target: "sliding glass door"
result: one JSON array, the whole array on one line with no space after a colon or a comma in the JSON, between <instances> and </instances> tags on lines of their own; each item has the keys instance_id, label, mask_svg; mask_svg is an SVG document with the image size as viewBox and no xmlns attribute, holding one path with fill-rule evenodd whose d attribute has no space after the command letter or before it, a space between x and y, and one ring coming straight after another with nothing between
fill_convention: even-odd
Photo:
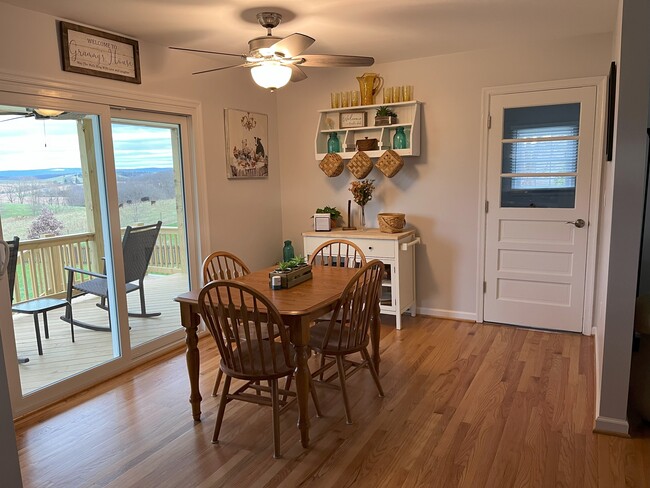
<instances>
[{"instance_id":1,"label":"sliding glass door","mask_svg":"<svg viewBox=\"0 0 650 488\"><path fill-rule=\"evenodd\" d=\"M0 92L0 139L0 238L18 243L11 275L12 306L0 308L0 330L15 414L23 414L126 370L138 359L181 343L184 338L178 308L172 298L189 289L188 226L183 159L188 160L188 124L185 117L111 109L104 105Z\"/></svg>"},{"instance_id":2,"label":"sliding glass door","mask_svg":"<svg viewBox=\"0 0 650 488\"><path fill-rule=\"evenodd\" d=\"M76 108L68 110L49 110L36 106L0 105L0 215L4 240L11 243L13 250L7 279L10 284L11 311L2 322L3 337L11 337L15 350L10 358L19 377L21 394L26 396L115 359L121 355L119 328L109 326L117 323L117 308L110 306L98 309L92 294L84 291L96 289L104 296L106 304L114 303L117 297L114 279L106 168L103 156L99 116ZM92 325L105 331L101 333L71 324L72 320Z\"/></svg>"},{"instance_id":3,"label":"sliding glass door","mask_svg":"<svg viewBox=\"0 0 650 488\"><path fill-rule=\"evenodd\" d=\"M142 288L128 293L130 346L140 351L145 352L171 341L182 339L179 308L172 298L189 289L189 282L183 168L183 150L187 147L186 136L187 129L183 118L140 112L114 111L111 123L115 163L120 225L125 243L128 236L144 228L150 229L149 247L137 253L124 254L125 272L133 271L126 279L136 278L129 283L136 284L142 278Z\"/></svg>"}]
</instances>

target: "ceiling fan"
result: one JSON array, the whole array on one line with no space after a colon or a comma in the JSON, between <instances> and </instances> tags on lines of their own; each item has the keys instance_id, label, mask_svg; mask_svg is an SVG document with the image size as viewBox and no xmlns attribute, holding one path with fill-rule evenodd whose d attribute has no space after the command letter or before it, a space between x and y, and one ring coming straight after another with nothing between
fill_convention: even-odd
<instances>
[{"instance_id":1,"label":"ceiling fan","mask_svg":"<svg viewBox=\"0 0 650 488\"><path fill-rule=\"evenodd\" d=\"M0 109L0 116L9 115L15 115L15 117L0 120L0 122L6 122L17 119L33 117L38 120L56 119L63 120L78 120L79 118L83 118L83 115L71 112L67 112L59 110L38 108L34 109L30 108L25 108L24 110L8 111Z\"/></svg>"},{"instance_id":2,"label":"ceiling fan","mask_svg":"<svg viewBox=\"0 0 650 488\"><path fill-rule=\"evenodd\" d=\"M256 84L272 91L286 85L289 81L296 82L304 80L307 76L301 67L351 67L370 66L375 62L373 57L342 55L316 54L301 54L316 41L313 38L300 33L295 33L283 38L272 35L272 29L278 26L282 19L282 15L276 12L261 12L257 14L257 19L261 26L267 29L267 35L252 39L248 42L249 48L249 54L235 54L205 50L175 47L169 48L177 50L237 57L243 60L243 63L195 72L191 74L200 74L237 67L251 68L252 77Z\"/></svg>"}]
</instances>

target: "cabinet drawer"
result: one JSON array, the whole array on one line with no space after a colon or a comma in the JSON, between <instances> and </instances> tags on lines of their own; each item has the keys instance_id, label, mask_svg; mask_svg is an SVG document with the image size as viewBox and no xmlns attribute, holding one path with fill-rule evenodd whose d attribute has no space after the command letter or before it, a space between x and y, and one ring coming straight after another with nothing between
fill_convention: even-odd
<instances>
[{"instance_id":1,"label":"cabinet drawer","mask_svg":"<svg viewBox=\"0 0 650 488\"><path fill-rule=\"evenodd\" d=\"M395 242L391 241L381 240L355 239L354 242L360 247L367 259L387 257L393 258L395 255Z\"/></svg>"},{"instance_id":2,"label":"cabinet drawer","mask_svg":"<svg viewBox=\"0 0 650 488\"><path fill-rule=\"evenodd\" d=\"M393 241L376 239L368 239L350 238L348 239L360 247L362 251L368 260L375 258L391 258L395 257L395 242ZM311 255L316 248L323 243L332 239L330 236L319 237L307 236L304 239L304 252L306 256Z\"/></svg>"}]
</instances>

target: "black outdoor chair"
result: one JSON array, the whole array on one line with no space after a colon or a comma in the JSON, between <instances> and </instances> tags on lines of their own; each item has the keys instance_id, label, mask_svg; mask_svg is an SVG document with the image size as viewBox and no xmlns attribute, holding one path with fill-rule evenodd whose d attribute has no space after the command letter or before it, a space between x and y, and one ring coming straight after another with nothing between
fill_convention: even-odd
<instances>
[{"instance_id":1,"label":"black outdoor chair","mask_svg":"<svg viewBox=\"0 0 650 488\"><path fill-rule=\"evenodd\" d=\"M11 302L13 302L13 298L15 279L15 274L17 265L17 261L19 244L19 236L14 236L13 240L6 242L9 246L9 254L7 264L7 272L9 288L10 298Z\"/></svg>"},{"instance_id":2,"label":"black outdoor chair","mask_svg":"<svg viewBox=\"0 0 650 488\"><path fill-rule=\"evenodd\" d=\"M9 246L9 254L7 264L7 272L9 289L10 297L10 301L13 302L13 298L15 279L15 274L16 270L18 253L19 243L19 237L15 235L12 241L6 241ZM18 363L23 364L29 362L29 358L23 357L18 357Z\"/></svg>"},{"instance_id":3,"label":"black outdoor chair","mask_svg":"<svg viewBox=\"0 0 650 488\"><path fill-rule=\"evenodd\" d=\"M141 313L128 312L129 316L146 318L160 316L161 312L153 313L147 313L145 303L144 280L162 223L160 220L155 224L137 227L127 227L122 241L126 294L139 289ZM108 311L107 301L108 297L108 285L106 273L101 274L81 269L65 266L68 273L67 300L71 303L73 296L73 290L81 292L74 296L90 294L100 297L101 301L95 305ZM75 325L84 328L101 331L110 331L110 320L109 327L98 326L72 319L66 314L62 319ZM95 277L91 280L75 283L74 279L75 273Z\"/></svg>"}]
</instances>

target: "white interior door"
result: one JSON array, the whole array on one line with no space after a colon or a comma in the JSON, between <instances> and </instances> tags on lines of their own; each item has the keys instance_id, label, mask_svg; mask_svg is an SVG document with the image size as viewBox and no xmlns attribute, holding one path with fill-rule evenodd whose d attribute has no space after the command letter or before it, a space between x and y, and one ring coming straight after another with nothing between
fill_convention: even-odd
<instances>
[{"instance_id":1,"label":"white interior door","mask_svg":"<svg viewBox=\"0 0 650 488\"><path fill-rule=\"evenodd\" d=\"M585 282L591 174L593 159L596 93L595 86L492 96L490 100L491 129L488 134L488 156L484 307L484 321L558 330L580 332L582 328Z\"/></svg>"}]
</instances>

